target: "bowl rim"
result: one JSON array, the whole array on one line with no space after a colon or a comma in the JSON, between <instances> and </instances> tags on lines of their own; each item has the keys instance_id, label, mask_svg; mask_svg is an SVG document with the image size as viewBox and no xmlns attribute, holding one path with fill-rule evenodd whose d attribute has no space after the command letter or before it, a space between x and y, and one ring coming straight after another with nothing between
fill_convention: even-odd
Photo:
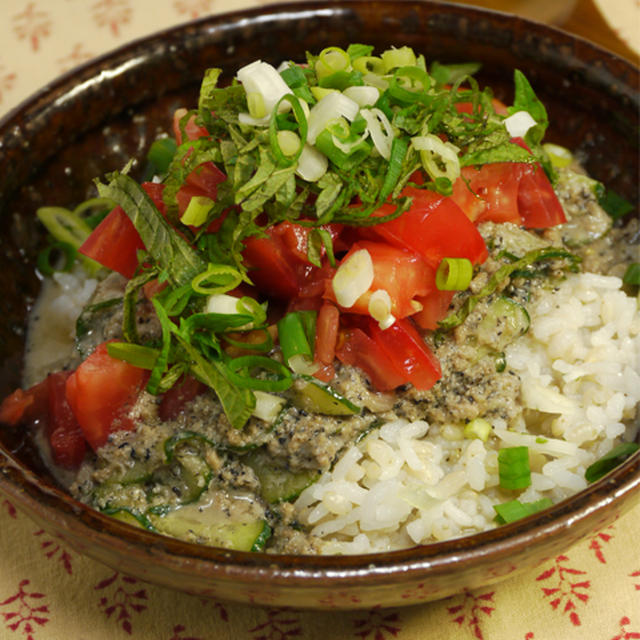
<instances>
[{"instance_id":1,"label":"bowl rim","mask_svg":"<svg viewBox=\"0 0 640 640\"><path fill-rule=\"evenodd\" d=\"M372 554L311 556L231 551L184 542L139 529L113 519L79 502L56 487L42 481L0 443L0 489L19 505L53 519L56 513L61 514L63 527L68 519L80 519L87 530L94 530L96 538L106 545L115 539L133 547L154 549L165 554L168 562L177 565L185 562L204 563L225 579L241 578L245 582L263 582L266 577L274 584L287 584L293 577L298 578L297 587L313 587L327 582L355 584L365 581L371 585L405 581L408 577L443 573L464 560L472 565L481 564L495 553L511 555L545 538L556 538L583 521L591 520L604 506L628 504L630 494L640 495L640 450L606 476L575 495L555 504L544 511L510 524L468 536L401 550ZM29 113L37 113L52 101L62 99L70 92L78 92L97 74L109 69L126 69L122 61L135 59L134 54L169 36L175 37L191 29L220 28L262 18L274 20L279 16L311 15L324 10L335 16L372 4L393 5L428 5L472 17L492 17L510 24L521 23L529 25L535 34L552 34L562 42L576 44L591 56L629 70L636 78L640 77L638 67L604 48L556 28L502 12L449 2L402 0L375 2L368 0L313 1L272 4L203 17L146 35L119 46L64 73L13 107L0 118L0 141L17 119Z\"/></svg>"}]
</instances>

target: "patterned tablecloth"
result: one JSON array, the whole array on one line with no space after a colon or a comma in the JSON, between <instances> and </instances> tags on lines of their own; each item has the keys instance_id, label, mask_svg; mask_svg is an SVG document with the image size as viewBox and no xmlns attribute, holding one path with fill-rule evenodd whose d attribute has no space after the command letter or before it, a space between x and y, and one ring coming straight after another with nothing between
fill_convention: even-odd
<instances>
[{"instance_id":1,"label":"patterned tablecloth","mask_svg":"<svg viewBox=\"0 0 640 640\"><path fill-rule=\"evenodd\" d=\"M301 639L420 640L424 639L595 640L625 640L640 637L640 507L534 570L494 586L464 593L439 602L406 608L359 610L342 614L244 606L193 597L138 581L77 554L32 522L0 496L0 640L117 640L124 637L158 640L278 640ZM198 16L262 4L261 0L0 0L0 114L6 111L61 72L132 39ZM625 25L621 38L630 31L640 43L638 0L599 2L615 12L604 17L610 25Z\"/></svg>"}]
</instances>

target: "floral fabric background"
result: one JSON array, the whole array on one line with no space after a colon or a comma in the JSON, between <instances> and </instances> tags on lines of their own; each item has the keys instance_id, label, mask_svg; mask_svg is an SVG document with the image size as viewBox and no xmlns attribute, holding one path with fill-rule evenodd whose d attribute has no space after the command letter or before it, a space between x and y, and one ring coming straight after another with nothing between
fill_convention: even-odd
<instances>
[{"instance_id":1,"label":"floral fabric background","mask_svg":"<svg viewBox=\"0 0 640 640\"><path fill-rule=\"evenodd\" d=\"M0 640L115 640L133 638L160 640L326 640L451 639L568 640L577 639L626 640L640 637L640 507L536 569L489 588L469 591L442 601L404 608L357 610L350 612L315 612L247 606L198 598L140 582L75 553L35 524L0 495ZM62 72L131 40L178 23L212 13L265 4L259 0L0 0L0 116ZM633 21L640 16L637 0L631 0Z\"/></svg>"}]
</instances>

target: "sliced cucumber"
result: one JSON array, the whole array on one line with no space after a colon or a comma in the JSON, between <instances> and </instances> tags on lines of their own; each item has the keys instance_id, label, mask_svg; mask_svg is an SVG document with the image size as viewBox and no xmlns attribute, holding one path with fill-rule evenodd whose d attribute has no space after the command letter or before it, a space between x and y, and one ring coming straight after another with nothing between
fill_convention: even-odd
<instances>
[{"instance_id":1,"label":"sliced cucumber","mask_svg":"<svg viewBox=\"0 0 640 640\"><path fill-rule=\"evenodd\" d=\"M196 541L201 544L229 549L246 551L261 550L272 532L263 517L257 517L249 513L245 513L240 516L232 512L230 517L225 510L217 508L213 504L201 505L191 504L172 510L164 512L149 512L148 517L150 522L159 533L187 541Z\"/></svg>"},{"instance_id":2,"label":"sliced cucumber","mask_svg":"<svg viewBox=\"0 0 640 640\"><path fill-rule=\"evenodd\" d=\"M298 375L293 386L293 405L310 413L318 413L328 415L354 415L362 413L362 409L340 394L328 384L307 375Z\"/></svg>"},{"instance_id":3,"label":"sliced cucumber","mask_svg":"<svg viewBox=\"0 0 640 640\"><path fill-rule=\"evenodd\" d=\"M502 350L515 339L525 333L530 325L530 318L526 309L520 304L509 298L502 296L492 303L477 329L476 337L479 344L486 344L498 351Z\"/></svg>"},{"instance_id":4,"label":"sliced cucumber","mask_svg":"<svg viewBox=\"0 0 640 640\"><path fill-rule=\"evenodd\" d=\"M263 450L255 450L243 456L242 461L253 469L261 484L261 497L269 504L294 500L303 490L318 479L320 471L308 470L294 472L274 466L268 454Z\"/></svg>"}]
</instances>

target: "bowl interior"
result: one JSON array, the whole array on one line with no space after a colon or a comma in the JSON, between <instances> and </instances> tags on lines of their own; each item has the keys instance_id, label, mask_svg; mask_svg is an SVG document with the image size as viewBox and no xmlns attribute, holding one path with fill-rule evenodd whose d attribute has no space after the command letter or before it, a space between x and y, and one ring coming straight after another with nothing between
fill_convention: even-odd
<instances>
[{"instance_id":1,"label":"bowl interior","mask_svg":"<svg viewBox=\"0 0 640 640\"><path fill-rule=\"evenodd\" d=\"M568 34L510 16L454 5L426 2L305 2L208 18L141 40L64 76L0 120L0 270L4 275L0 311L0 397L20 385L27 313L40 288L33 265L44 238L33 211L42 204L72 204L92 195L93 178L122 167L130 157L142 159L157 133L169 130L174 109L195 104L203 70L218 65L229 80L237 67L259 58L276 64L285 59L300 60L306 50L317 52L327 45L345 46L354 41L375 45L376 49L409 45L432 61L450 62L481 61L480 83L493 86L498 97L510 102L514 67L523 71L548 109L551 125L546 138L579 151L590 173L638 205L638 70L626 62ZM604 483L599 483L568 504L494 532L414 550L373 557L305 559L223 552L164 539L132 529L82 507L59 491L38 456L27 433L0 427L0 486L34 515L61 527L76 527L79 539L90 540L88 551L106 562L153 548L169 571L200 571L209 577L258 583L265 577L300 580L322 589L341 579L383 585L397 585L409 576L432 576L482 566L486 575L492 556L522 553L536 539L540 558L580 519L594 526L593 511L620 505L640 484L640 465L637 454ZM439 597L465 585L449 581L434 597ZM469 585L479 577L459 572ZM140 160L133 169L139 173L145 168Z\"/></svg>"}]
</instances>

